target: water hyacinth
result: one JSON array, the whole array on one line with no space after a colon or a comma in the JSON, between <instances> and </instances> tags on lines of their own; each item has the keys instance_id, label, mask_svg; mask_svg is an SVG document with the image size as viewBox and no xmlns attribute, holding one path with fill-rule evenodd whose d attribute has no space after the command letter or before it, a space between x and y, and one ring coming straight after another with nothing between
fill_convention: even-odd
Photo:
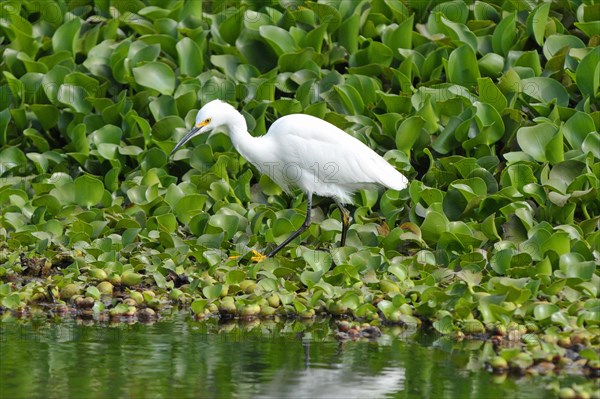
<instances>
[{"instance_id":1,"label":"water hyacinth","mask_svg":"<svg viewBox=\"0 0 600 399\"><path fill-rule=\"evenodd\" d=\"M445 2L429 6L396 1L355 2L336 0L308 2L243 1L241 9L226 2L174 2L172 7L147 2L83 5L65 4L44 13L45 2L0 4L3 20L0 47L4 59L0 93L0 313L28 317L39 310L62 317L83 316L93 321L154 322L174 308L182 308L196 319L260 320L345 318L380 328L429 330L459 340L484 340L488 346L480 354L482 366L499 373L548 375L574 371L597 379L600 341L600 191L599 36L596 5L588 4L485 2ZM340 248L342 211L326 198L314 198L311 226L274 258L256 262L256 253L269 253L304 223L306 198L299 192L288 194L239 155L228 136L220 133L198 138L169 158L170 151L192 127L198 108L214 99L227 101L243 114L251 135L260 136L280 117L298 112L324 119L370 147L410 180L406 190L361 190L354 196L346 245ZM589 387L554 387L560 397L593 395ZM366 327L347 328L359 338Z\"/></svg>"}]
</instances>

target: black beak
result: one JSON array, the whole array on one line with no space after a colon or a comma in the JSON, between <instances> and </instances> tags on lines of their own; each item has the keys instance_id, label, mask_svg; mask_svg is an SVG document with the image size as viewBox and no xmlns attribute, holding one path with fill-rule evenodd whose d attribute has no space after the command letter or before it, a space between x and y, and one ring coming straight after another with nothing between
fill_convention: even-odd
<instances>
[{"instance_id":1,"label":"black beak","mask_svg":"<svg viewBox=\"0 0 600 399\"><path fill-rule=\"evenodd\" d=\"M183 137L177 144L170 153L169 156L170 157L181 147L188 141L197 134L201 127L198 127L194 126L194 128Z\"/></svg>"}]
</instances>

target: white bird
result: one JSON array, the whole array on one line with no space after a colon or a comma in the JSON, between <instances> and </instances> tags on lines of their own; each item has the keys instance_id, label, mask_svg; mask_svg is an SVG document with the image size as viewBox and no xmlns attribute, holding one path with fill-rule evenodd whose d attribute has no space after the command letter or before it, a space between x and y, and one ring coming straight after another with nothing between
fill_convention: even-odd
<instances>
[{"instance_id":1,"label":"white bird","mask_svg":"<svg viewBox=\"0 0 600 399\"><path fill-rule=\"evenodd\" d=\"M310 226L312 201L313 194L334 199L342 215L342 229L341 246L345 245L346 236L349 223L349 213L342 204L351 203L351 194L358 190L379 185L396 190L401 190L407 187L408 179L374 151L360 141L328 122L313 116L302 114L292 114L281 117L272 124L265 135L256 138L249 134L245 118L232 106L220 100L213 100L202 107L197 114L194 128L183 137L173 149L171 155L193 137L221 128L226 130L235 149L262 173L267 175L284 190L289 193L296 186L306 193L308 202L306 218L302 226L268 254L268 258L273 256Z\"/></svg>"}]
</instances>

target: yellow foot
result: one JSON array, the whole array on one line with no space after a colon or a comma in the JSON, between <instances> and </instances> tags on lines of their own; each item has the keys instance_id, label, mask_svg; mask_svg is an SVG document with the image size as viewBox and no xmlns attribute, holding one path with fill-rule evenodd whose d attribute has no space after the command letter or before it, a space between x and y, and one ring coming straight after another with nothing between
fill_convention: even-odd
<instances>
[{"instance_id":1,"label":"yellow foot","mask_svg":"<svg viewBox=\"0 0 600 399\"><path fill-rule=\"evenodd\" d=\"M260 262L268 258L267 256L262 254L255 250L251 250L251 251L253 255L250 259L254 262Z\"/></svg>"},{"instance_id":2,"label":"yellow foot","mask_svg":"<svg viewBox=\"0 0 600 399\"><path fill-rule=\"evenodd\" d=\"M252 261L257 263L267 259L267 256L264 255L255 250L251 250L250 252L254 255L249 259ZM232 256L228 257L228 259L233 260L240 258L239 254L235 256Z\"/></svg>"}]
</instances>

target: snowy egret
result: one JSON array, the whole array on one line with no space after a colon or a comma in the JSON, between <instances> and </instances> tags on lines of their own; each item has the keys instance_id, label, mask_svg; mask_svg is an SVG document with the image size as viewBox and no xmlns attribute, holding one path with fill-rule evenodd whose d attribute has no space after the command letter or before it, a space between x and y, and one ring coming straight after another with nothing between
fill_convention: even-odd
<instances>
[{"instance_id":1,"label":"snowy egret","mask_svg":"<svg viewBox=\"0 0 600 399\"><path fill-rule=\"evenodd\" d=\"M310 226L312 201L313 194L333 198L340 210L342 217L342 229L341 246L344 246L349 223L349 212L342 206L351 202L351 194L357 190L380 185L397 191L406 188L408 179L374 151L360 141L328 122L313 116L302 114L287 115L275 121L264 136L254 137L248 133L245 117L232 106L220 100L213 100L202 107L196 116L195 125L190 132L185 135L172 150L171 155L193 137L222 127L227 131L236 150L262 173L267 175L284 190L288 192L296 186L307 194L307 211L305 220L301 227L268 254L268 258L273 256Z\"/></svg>"}]
</instances>

